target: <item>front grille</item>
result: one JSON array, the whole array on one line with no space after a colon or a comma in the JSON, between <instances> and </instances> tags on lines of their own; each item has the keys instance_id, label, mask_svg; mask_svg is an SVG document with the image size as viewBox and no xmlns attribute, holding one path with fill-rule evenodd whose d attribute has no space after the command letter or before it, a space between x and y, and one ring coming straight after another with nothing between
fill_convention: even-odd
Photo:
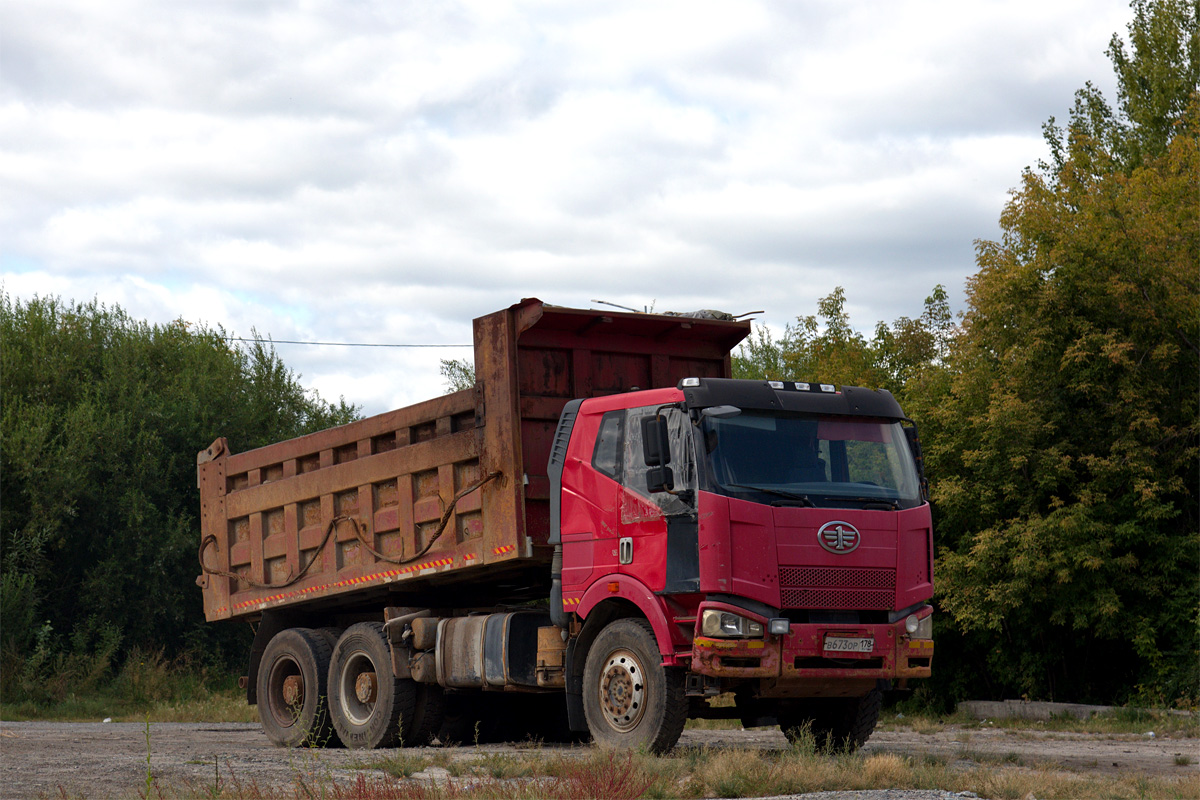
<instances>
[{"instance_id":1,"label":"front grille","mask_svg":"<svg viewBox=\"0 0 1200 800\"><path fill-rule=\"evenodd\" d=\"M783 589L781 595L783 608L812 609L836 609L883 610L892 608L895 592L863 590L803 589Z\"/></svg>"},{"instance_id":2,"label":"front grille","mask_svg":"<svg viewBox=\"0 0 1200 800\"><path fill-rule=\"evenodd\" d=\"M879 568L835 568L794 566L780 568L781 600L783 608L810 609L884 610L893 608L895 599L895 570Z\"/></svg>"}]
</instances>

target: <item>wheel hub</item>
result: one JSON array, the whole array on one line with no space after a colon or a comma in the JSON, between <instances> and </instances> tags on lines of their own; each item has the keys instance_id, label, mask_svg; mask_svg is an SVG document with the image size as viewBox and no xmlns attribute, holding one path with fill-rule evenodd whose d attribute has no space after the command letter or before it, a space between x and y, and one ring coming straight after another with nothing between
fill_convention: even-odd
<instances>
[{"instance_id":1,"label":"wheel hub","mask_svg":"<svg viewBox=\"0 0 1200 800\"><path fill-rule=\"evenodd\" d=\"M360 703L373 703L376 699L378 687L378 680L375 672L363 672L358 675L355 682L355 694Z\"/></svg>"},{"instance_id":2,"label":"wheel hub","mask_svg":"<svg viewBox=\"0 0 1200 800\"><path fill-rule=\"evenodd\" d=\"M611 654L607 660L602 673L599 689L601 707L604 709L606 719L616 730L627 731L637 726L644 713L644 675L642 666L634 654L628 650L618 650Z\"/></svg>"},{"instance_id":3,"label":"wheel hub","mask_svg":"<svg viewBox=\"0 0 1200 800\"><path fill-rule=\"evenodd\" d=\"M340 690L340 709L345 719L353 725L364 725L369 723L374 712L379 692L379 681L376 666L366 653L359 651L349 656L343 664L337 679Z\"/></svg>"},{"instance_id":4,"label":"wheel hub","mask_svg":"<svg viewBox=\"0 0 1200 800\"><path fill-rule=\"evenodd\" d=\"M289 675L283 680L282 689L282 698L287 706L298 706L303 704L304 692L303 678L299 675Z\"/></svg>"}]
</instances>

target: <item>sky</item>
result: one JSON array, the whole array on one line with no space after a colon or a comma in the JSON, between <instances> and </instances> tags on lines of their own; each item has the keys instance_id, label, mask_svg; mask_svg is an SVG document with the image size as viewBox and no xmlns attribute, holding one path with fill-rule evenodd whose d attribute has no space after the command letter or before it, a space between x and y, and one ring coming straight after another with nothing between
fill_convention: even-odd
<instances>
[{"instance_id":1,"label":"sky","mask_svg":"<svg viewBox=\"0 0 1200 800\"><path fill-rule=\"evenodd\" d=\"M940 283L961 312L977 240L998 238L1000 212L1024 169L1049 156L1040 128L1051 116L1066 119L1076 91L1090 81L1116 102L1112 67L1103 51L1133 16L1125 0L630 2L302 0L297 1L8 0L0 5L0 283L10 298L96 299L158 324L176 320L284 341L469 346L472 319L530 297L571 307L599 307L597 299L639 309L762 311L755 319L777 331L842 285L853 326L869 335L877 322L920 315L924 298ZM439 359L470 359L470 347L362 348L277 344L277 352L309 388L374 414L444 392Z\"/></svg>"}]
</instances>

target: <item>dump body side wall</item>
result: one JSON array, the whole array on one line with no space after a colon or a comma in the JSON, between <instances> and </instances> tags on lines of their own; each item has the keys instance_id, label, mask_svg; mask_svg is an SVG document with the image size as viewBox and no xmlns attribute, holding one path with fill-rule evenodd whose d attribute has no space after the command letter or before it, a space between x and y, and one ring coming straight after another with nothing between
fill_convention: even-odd
<instances>
[{"instance_id":1,"label":"dump body side wall","mask_svg":"<svg viewBox=\"0 0 1200 800\"><path fill-rule=\"evenodd\" d=\"M479 566L515 553L517 532L512 525L486 525L482 489L461 496L432 548L420 554L438 532L449 501L488 475L481 470L482 430L477 427L473 389L315 434L237 455L228 455L223 439L213 444L210 460L199 466L202 507L204 565L220 573L200 576L209 620L254 614L268 607L326 600L366 586L379 587L436 573Z\"/></svg>"}]
</instances>

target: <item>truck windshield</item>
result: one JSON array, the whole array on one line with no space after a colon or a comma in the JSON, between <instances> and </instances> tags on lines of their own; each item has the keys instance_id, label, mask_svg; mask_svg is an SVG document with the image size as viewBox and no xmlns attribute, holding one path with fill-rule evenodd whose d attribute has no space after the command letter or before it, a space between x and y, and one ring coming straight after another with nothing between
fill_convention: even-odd
<instances>
[{"instance_id":1,"label":"truck windshield","mask_svg":"<svg viewBox=\"0 0 1200 800\"><path fill-rule=\"evenodd\" d=\"M911 508L921 504L919 482L913 458L901 425L896 420L837 416L821 416L745 410L738 416L722 419L705 417L701 429L704 442L706 483L709 489L720 494L775 505L876 508Z\"/></svg>"}]
</instances>

